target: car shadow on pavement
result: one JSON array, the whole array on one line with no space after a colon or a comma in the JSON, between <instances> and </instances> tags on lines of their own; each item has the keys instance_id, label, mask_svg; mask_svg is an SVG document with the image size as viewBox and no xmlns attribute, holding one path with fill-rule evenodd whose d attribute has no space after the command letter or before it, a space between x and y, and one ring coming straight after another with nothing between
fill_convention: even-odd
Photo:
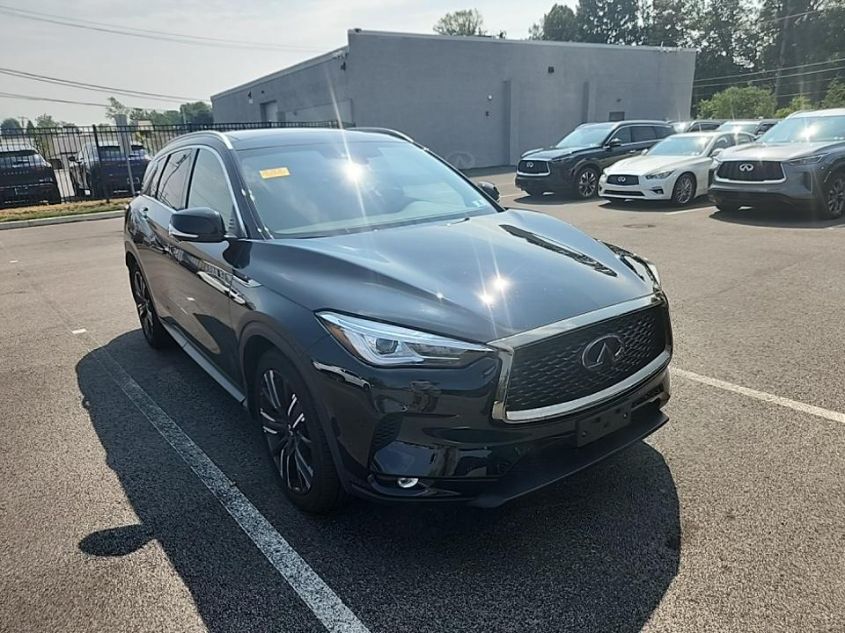
<instances>
[{"instance_id":1,"label":"car shadow on pavement","mask_svg":"<svg viewBox=\"0 0 845 633\"><path fill-rule=\"evenodd\" d=\"M808 210L798 210L785 207L771 206L758 208L744 208L737 211L721 211L717 210L709 216L713 219L730 223L758 226L782 228L821 229L826 229L845 225L845 216L835 219L825 219Z\"/></svg>"},{"instance_id":2,"label":"car shadow on pavement","mask_svg":"<svg viewBox=\"0 0 845 633\"><path fill-rule=\"evenodd\" d=\"M180 351L156 352L148 349L139 330L119 336L77 364L78 384L93 426L141 524L109 527L82 538L80 550L95 556L124 556L155 539L190 592L206 627L212 631L307 630L288 614L296 608L305 608L201 483L114 385L97 354L113 357L238 487L285 538L372 631L639 631L655 610L678 571L681 537L678 499L672 475L660 452L643 442L560 483L492 511L452 505L382 505L353 500L334 516L319 518L302 514L287 503L265 456L262 434L235 402Z\"/></svg>"},{"instance_id":3,"label":"car shadow on pavement","mask_svg":"<svg viewBox=\"0 0 845 633\"><path fill-rule=\"evenodd\" d=\"M611 210L617 210L637 212L651 212L662 213L701 209L702 208L712 207L713 203L705 196L683 206L679 206L668 201L608 200L601 201L600 208Z\"/></svg>"}]
</instances>

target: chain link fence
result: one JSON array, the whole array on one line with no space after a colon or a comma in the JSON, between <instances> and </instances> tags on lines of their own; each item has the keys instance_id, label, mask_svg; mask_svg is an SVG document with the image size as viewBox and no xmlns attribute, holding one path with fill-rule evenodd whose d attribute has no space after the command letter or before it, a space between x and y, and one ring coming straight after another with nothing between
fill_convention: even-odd
<instances>
[{"instance_id":1,"label":"chain link fence","mask_svg":"<svg viewBox=\"0 0 845 633\"><path fill-rule=\"evenodd\" d=\"M132 196L138 191L151 157L174 139L189 132L211 130L224 132L251 129L302 127L351 127L351 125L334 121L321 122L198 124L164 125L140 124L121 126L69 126L58 128L34 128L3 133L0 137L0 208L88 200L109 200L114 197Z\"/></svg>"}]
</instances>

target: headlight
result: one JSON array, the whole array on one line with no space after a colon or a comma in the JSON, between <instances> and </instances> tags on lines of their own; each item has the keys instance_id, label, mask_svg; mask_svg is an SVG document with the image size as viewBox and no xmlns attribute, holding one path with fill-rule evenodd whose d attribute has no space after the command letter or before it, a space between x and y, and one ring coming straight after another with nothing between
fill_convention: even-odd
<instances>
[{"instance_id":1,"label":"headlight","mask_svg":"<svg viewBox=\"0 0 845 633\"><path fill-rule=\"evenodd\" d=\"M646 258L641 257L639 258L647 268L650 274L653 278L657 285L657 286L661 286L661 282L659 273L655 264Z\"/></svg>"},{"instance_id":2,"label":"headlight","mask_svg":"<svg viewBox=\"0 0 845 633\"><path fill-rule=\"evenodd\" d=\"M570 160L572 157L569 155L564 155L566 156L562 156L551 159L549 162L554 163L561 163Z\"/></svg>"},{"instance_id":3,"label":"headlight","mask_svg":"<svg viewBox=\"0 0 845 633\"><path fill-rule=\"evenodd\" d=\"M402 327L330 312L319 312L317 316L329 332L349 351L363 361L376 366L421 365L447 367L464 366L493 350L482 345L456 340L429 333L421 332Z\"/></svg>"},{"instance_id":4,"label":"headlight","mask_svg":"<svg viewBox=\"0 0 845 633\"><path fill-rule=\"evenodd\" d=\"M664 179L668 177L672 174L674 170L667 170L669 171L657 172L659 173L645 174L645 178L650 180L655 179Z\"/></svg>"},{"instance_id":5,"label":"headlight","mask_svg":"<svg viewBox=\"0 0 845 633\"><path fill-rule=\"evenodd\" d=\"M822 161L826 156L825 154L817 154L801 158L798 158L786 161L786 163L792 166L800 166L811 165L816 164Z\"/></svg>"}]
</instances>

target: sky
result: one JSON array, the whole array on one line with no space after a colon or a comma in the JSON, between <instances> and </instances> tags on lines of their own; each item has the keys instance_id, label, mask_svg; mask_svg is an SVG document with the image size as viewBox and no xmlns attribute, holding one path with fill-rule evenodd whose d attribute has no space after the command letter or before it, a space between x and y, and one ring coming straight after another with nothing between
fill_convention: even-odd
<instances>
[{"instance_id":1,"label":"sky","mask_svg":"<svg viewBox=\"0 0 845 633\"><path fill-rule=\"evenodd\" d=\"M481 11L488 32L505 31L510 38L525 38L532 23L540 21L555 0L479 0L466 4L458 0L205 0L149 0L126 2L119 0L26 0L0 0L0 6L56 15L133 30L140 29L271 44L284 50L268 50L190 45L80 29L0 13L0 68L77 81L208 101L211 95L346 44L347 29L431 33L435 22L446 12L473 7ZM27 100L0 96L0 120L9 117L32 119L45 112L57 119L82 125L105 121L105 108ZM108 94L46 83L0 74L0 93L105 103ZM159 109L177 108L179 103L139 97L118 97L125 105Z\"/></svg>"}]
</instances>

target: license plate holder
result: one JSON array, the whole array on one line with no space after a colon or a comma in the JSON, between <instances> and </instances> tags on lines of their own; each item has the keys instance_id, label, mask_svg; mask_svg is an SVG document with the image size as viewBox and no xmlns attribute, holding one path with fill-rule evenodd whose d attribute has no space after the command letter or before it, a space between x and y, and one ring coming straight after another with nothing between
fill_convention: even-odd
<instances>
[{"instance_id":1,"label":"license plate holder","mask_svg":"<svg viewBox=\"0 0 845 633\"><path fill-rule=\"evenodd\" d=\"M629 404L623 404L604 411L597 415L580 420L576 427L576 445L580 447L595 441L628 425L631 418L631 408Z\"/></svg>"}]
</instances>

